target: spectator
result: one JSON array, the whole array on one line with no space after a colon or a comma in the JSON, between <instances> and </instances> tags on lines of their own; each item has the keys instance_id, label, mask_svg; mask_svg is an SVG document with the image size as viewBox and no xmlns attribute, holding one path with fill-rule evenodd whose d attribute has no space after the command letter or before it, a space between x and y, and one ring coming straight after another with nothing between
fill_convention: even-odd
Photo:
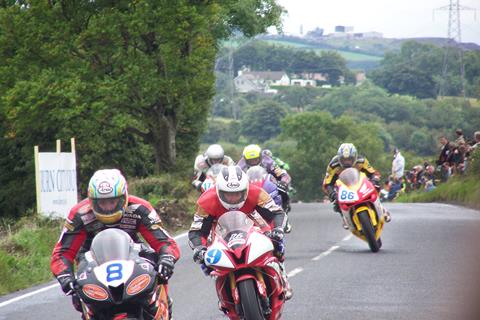
<instances>
[{"instance_id":1,"label":"spectator","mask_svg":"<svg viewBox=\"0 0 480 320\"><path fill-rule=\"evenodd\" d=\"M450 143L446 137L445 136L441 136L439 139L440 145L441 143L441 148L439 157L436 163L438 164L436 165L441 165L446 162L449 154L450 148Z\"/></svg>"},{"instance_id":2,"label":"spectator","mask_svg":"<svg viewBox=\"0 0 480 320\"><path fill-rule=\"evenodd\" d=\"M424 167L421 165L415 165L413 169L413 189L417 190L421 188L423 184L424 180L424 172L425 174Z\"/></svg>"},{"instance_id":3,"label":"spectator","mask_svg":"<svg viewBox=\"0 0 480 320\"><path fill-rule=\"evenodd\" d=\"M456 144L459 145L463 143L464 144L466 143L463 133L462 129L456 129L456 131L455 132L457 137L455 141Z\"/></svg>"},{"instance_id":4,"label":"spectator","mask_svg":"<svg viewBox=\"0 0 480 320\"><path fill-rule=\"evenodd\" d=\"M424 187L427 192L432 190L436 188L435 173L435 169L432 165L428 165L425 170L425 174L423 179L424 181Z\"/></svg>"},{"instance_id":5,"label":"spectator","mask_svg":"<svg viewBox=\"0 0 480 320\"><path fill-rule=\"evenodd\" d=\"M480 131L476 131L474 134L475 143L471 146L470 151L472 152L476 150L478 149L476 148L480 148Z\"/></svg>"},{"instance_id":6,"label":"spectator","mask_svg":"<svg viewBox=\"0 0 480 320\"><path fill-rule=\"evenodd\" d=\"M445 136L440 136L439 141L441 145L441 148L439 157L436 163L440 172L441 172L441 179L443 182L447 181L450 175L451 170L449 165L448 163L448 159L450 155L450 144L451 144Z\"/></svg>"},{"instance_id":7,"label":"spectator","mask_svg":"<svg viewBox=\"0 0 480 320\"><path fill-rule=\"evenodd\" d=\"M393 150L392 173L392 184L391 182L388 198L389 200L393 200L396 196L398 192L402 189L402 187L404 172L405 160L396 146Z\"/></svg>"}]
</instances>

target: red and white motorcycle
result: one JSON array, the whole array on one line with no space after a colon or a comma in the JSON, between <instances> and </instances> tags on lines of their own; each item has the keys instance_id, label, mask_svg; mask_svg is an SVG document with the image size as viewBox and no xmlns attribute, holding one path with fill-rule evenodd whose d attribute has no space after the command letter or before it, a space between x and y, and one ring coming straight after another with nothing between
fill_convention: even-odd
<instances>
[{"instance_id":1,"label":"red and white motorcycle","mask_svg":"<svg viewBox=\"0 0 480 320\"><path fill-rule=\"evenodd\" d=\"M282 275L281 267L278 260L273 254L274 247L272 242L253 222L251 218L241 211L232 211L224 214L218 219L211 242L205 255L205 264L213 270L210 275L216 279L216 290L219 298L221 310L231 319L245 319L250 320L265 319L272 320L280 318L285 300L285 285Z\"/></svg>"}]
</instances>

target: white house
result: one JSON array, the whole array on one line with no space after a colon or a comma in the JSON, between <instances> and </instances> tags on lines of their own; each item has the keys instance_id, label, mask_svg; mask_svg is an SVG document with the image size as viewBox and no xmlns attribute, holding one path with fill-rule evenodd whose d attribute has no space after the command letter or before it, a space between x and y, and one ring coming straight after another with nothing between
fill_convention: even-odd
<instances>
[{"instance_id":1,"label":"white house","mask_svg":"<svg viewBox=\"0 0 480 320\"><path fill-rule=\"evenodd\" d=\"M293 86L310 87L315 87L316 85L316 81L312 79L292 79L291 81L291 85Z\"/></svg>"},{"instance_id":2,"label":"white house","mask_svg":"<svg viewBox=\"0 0 480 320\"><path fill-rule=\"evenodd\" d=\"M254 92L259 92L270 93L273 91L269 88L272 86L290 86L290 79L287 74L283 71L251 71L245 68L239 71L237 76L234 80L235 87L237 91L241 93Z\"/></svg>"}]
</instances>

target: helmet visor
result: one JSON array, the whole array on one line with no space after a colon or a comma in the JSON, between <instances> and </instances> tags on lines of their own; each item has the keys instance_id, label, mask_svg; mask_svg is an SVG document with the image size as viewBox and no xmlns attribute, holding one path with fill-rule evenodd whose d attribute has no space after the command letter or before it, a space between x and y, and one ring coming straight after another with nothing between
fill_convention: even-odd
<instances>
[{"instance_id":1,"label":"helmet visor","mask_svg":"<svg viewBox=\"0 0 480 320\"><path fill-rule=\"evenodd\" d=\"M242 190L244 191L229 192L223 191L219 191L219 195L222 201L226 203L231 205L235 205L245 201L247 192L246 190Z\"/></svg>"},{"instance_id":2,"label":"helmet visor","mask_svg":"<svg viewBox=\"0 0 480 320\"><path fill-rule=\"evenodd\" d=\"M261 158L260 157L256 157L258 158L246 159L246 161L247 165L251 166L255 166L260 164L261 160Z\"/></svg>"},{"instance_id":3,"label":"helmet visor","mask_svg":"<svg viewBox=\"0 0 480 320\"><path fill-rule=\"evenodd\" d=\"M218 164L222 163L223 159L224 158L211 158L209 159L210 165Z\"/></svg>"},{"instance_id":4,"label":"helmet visor","mask_svg":"<svg viewBox=\"0 0 480 320\"><path fill-rule=\"evenodd\" d=\"M355 157L351 156L352 157L345 157L347 158L341 157L339 160L340 163L343 168L348 168L353 166L356 160Z\"/></svg>"},{"instance_id":5,"label":"helmet visor","mask_svg":"<svg viewBox=\"0 0 480 320\"><path fill-rule=\"evenodd\" d=\"M92 199L93 210L98 213L104 215L112 215L122 210L125 204L125 196L121 195L123 196L112 198L102 198Z\"/></svg>"}]
</instances>

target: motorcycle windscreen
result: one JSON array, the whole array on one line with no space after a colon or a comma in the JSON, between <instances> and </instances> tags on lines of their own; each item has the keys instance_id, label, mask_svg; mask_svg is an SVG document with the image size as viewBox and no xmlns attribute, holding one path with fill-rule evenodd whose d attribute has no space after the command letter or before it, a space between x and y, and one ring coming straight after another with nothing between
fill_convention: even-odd
<instances>
[{"instance_id":1,"label":"motorcycle windscreen","mask_svg":"<svg viewBox=\"0 0 480 320\"><path fill-rule=\"evenodd\" d=\"M253 225L253 220L244 213L240 211L229 211L224 214L218 219L215 231L218 236L219 236L227 242L229 247L232 247L237 244L242 244L242 239L245 243L245 237L248 231Z\"/></svg>"},{"instance_id":2,"label":"motorcycle windscreen","mask_svg":"<svg viewBox=\"0 0 480 320\"><path fill-rule=\"evenodd\" d=\"M224 166L223 164L218 163L213 165L207 170L206 175L207 176L209 176L215 179L220 172Z\"/></svg>"},{"instance_id":3,"label":"motorcycle windscreen","mask_svg":"<svg viewBox=\"0 0 480 320\"><path fill-rule=\"evenodd\" d=\"M355 185L359 182L360 178L360 174L358 170L354 168L347 168L341 172L339 176L339 180L347 186L351 186Z\"/></svg>"},{"instance_id":4,"label":"motorcycle windscreen","mask_svg":"<svg viewBox=\"0 0 480 320\"><path fill-rule=\"evenodd\" d=\"M119 229L106 229L96 235L92 242L91 249L92 255L96 262L100 265L106 262L114 260L128 260L132 249L133 242L129 235L125 232Z\"/></svg>"},{"instance_id":5,"label":"motorcycle windscreen","mask_svg":"<svg viewBox=\"0 0 480 320\"><path fill-rule=\"evenodd\" d=\"M267 174L266 170L262 167L258 165L257 165L249 168L246 173L248 178L250 182L257 182L262 181L266 178Z\"/></svg>"}]
</instances>

